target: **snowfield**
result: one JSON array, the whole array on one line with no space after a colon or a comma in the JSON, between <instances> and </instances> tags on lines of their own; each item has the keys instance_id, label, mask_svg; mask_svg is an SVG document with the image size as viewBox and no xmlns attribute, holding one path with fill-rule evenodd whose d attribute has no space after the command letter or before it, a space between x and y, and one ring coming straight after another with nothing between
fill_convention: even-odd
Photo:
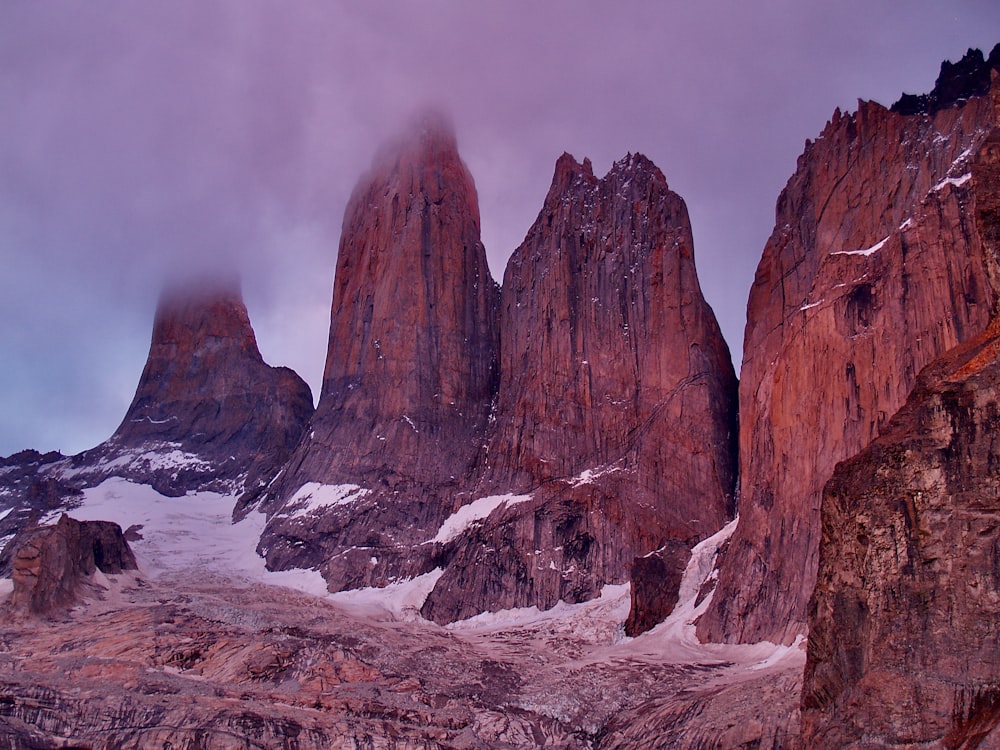
<instances>
[{"instance_id":1,"label":"snowfield","mask_svg":"<svg viewBox=\"0 0 1000 750\"><path fill-rule=\"evenodd\" d=\"M443 572L439 570L382 588L370 588L329 594L321 574L314 570L269 571L255 550L266 519L256 510L236 524L230 522L235 497L204 491L177 498L165 497L149 487L115 477L85 491L82 503L69 514L79 520L110 520L137 531L142 538L131 543L144 577L169 580L172 576L222 575L241 585L264 584L285 587L324 599L354 615L385 622L409 622L421 627L441 628L420 618L419 609ZM586 646L585 663L619 659L672 664L730 664L749 670L804 664L804 648L800 641L785 647L766 642L752 645L700 644L695 634L694 621L709 607L711 594L696 606L696 597L704 581L713 575L716 552L736 529L737 519L695 547L681 584L678 604L668 619L649 632L634 638L625 637L622 628L630 607L629 584L606 586L599 598L580 604L560 603L545 612L533 607L486 613L446 626L445 631L482 642L517 630L543 637L570 639ZM445 521L433 542L448 542L502 506L527 501L531 496L500 495L481 498L460 509ZM297 493L312 508L351 502L367 492L358 486L305 486ZM9 581L0 581L0 598L10 589ZM56 521L56 513L45 520Z\"/></svg>"}]
</instances>

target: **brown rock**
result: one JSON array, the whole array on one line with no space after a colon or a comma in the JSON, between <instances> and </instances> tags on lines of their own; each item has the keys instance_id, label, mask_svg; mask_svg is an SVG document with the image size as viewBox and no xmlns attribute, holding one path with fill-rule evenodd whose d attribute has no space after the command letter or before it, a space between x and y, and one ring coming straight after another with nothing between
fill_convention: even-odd
<instances>
[{"instance_id":1,"label":"brown rock","mask_svg":"<svg viewBox=\"0 0 1000 750\"><path fill-rule=\"evenodd\" d=\"M425 572L431 548L408 547L428 540L456 504L454 495L469 485L480 456L496 384L498 337L496 322L498 290L490 276L480 236L477 197L472 178L459 157L453 132L440 118L428 117L403 139L383 151L357 187L346 211L335 279L328 354L323 389L311 431L265 501L270 520L261 545L271 567L312 566L326 560L325 573L332 589L384 583L395 577ZM295 494L309 483L328 485L352 484L367 491L347 505L331 506L316 514L296 514Z\"/></svg>"},{"instance_id":2,"label":"brown rock","mask_svg":"<svg viewBox=\"0 0 1000 750\"><path fill-rule=\"evenodd\" d=\"M855 115L836 114L816 142L808 145L778 202L776 227L764 251L750 295L740 390L740 522L723 567L712 606L699 624L699 637L709 640L789 642L805 630L806 605L815 582L819 539L821 490L837 463L868 445L906 398L921 368L939 354L981 331L988 324L996 298L989 276L995 275L970 209L975 199L975 181L967 178L970 161L996 120L989 98L975 98L931 116L901 116L873 103L861 103Z\"/></svg>"},{"instance_id":3,"label":"brown rock","mask_svg":"<svg viewBox=\"0 0 1000 750\"><path fill-rule=\"evenodd\" d=\"M455 544L453 558L424 606L423 615L441 623L491 610L534 605L547 609L560 600L576 602L595 597L605 584L626 582L634 558L675 540L689 546L720 528L731 514L735 466L735 378L728 350L697 282L690 227L684 201L669 189L662 173L646 157L631 154L615 164L605 179L596 179L589 164L564 154L558 161L550 190L537 220L508 264L501 296L501 373L495 432L488 445L488 463L478 494L531 493L532 500L502 507Z\"/></svg>"},{"instance_id":4,"label":"brown rock","mask_svg":"<svg viewBox=\"0 0 1000 750\"><path fill-rule=\"evenodd\" d=\"M1000 570L997 565L1000 536L996 440L1000 419L1000 318L996 318L985 332L938 358L922 372L904 407L894 416L881 437L854 458L839 464L823 495L819 576L809 609L810 637L802 699L804 739L808 747L909 747L916 743L937 743L950 748L994 747L1000 740L1000 654L993 627L1000 610ZM973 195L972 210L989 259L1000 258L1000 130L995 130L980 148L972 167Z\"/></svg>"},{"instance_id":5,"label":"brown rock","mask_svg":"<svg viewBox=\"0 0 1000 750\"><path fill-rule=\"evenodd\" d=\"M115 523L99 521L79 522L63 514L56 525L28 529L10 543L15 550L12 575L14 588L6 606L12 613L46 614L73 603L96 569L106 574L114 574L137 568L136 560L122 534L121 528Z\"/></svg>"},{"instance_id":6,"label":"brown rock","mask_svg":"<svg viewBox=\"0 0 1000 750\"><path fill-rule=\"evenodd\" d=\"M949 748L979 747L986 734L1000 735L1000 652L995 627L1000 613L1000 570L997 565L1000 538L1000 484L996 469L999 453L996 436L1000 431L1000 323L994 322L986 333L938 359L926 369L905 407L892 419L884 434L863 452L838 466L824 493L819 578L810 608L810 639L802 701L805 747L873 747L902 748L936 741Z\"/></svg>"},{"instance_id":7,"label":"brown rock","mask_svg":"<svg viewBox=\"0 0 1000 750\"><path fill-rule=\"evenodd\" d=\"M237 285L210 285L167 288L159 301L149 353L135 396L119 428L107 442L72 459L74 467L94 474L95 481L112 474L150 483L163 494L176 495L202 488L229 490L254 487L271 479L297 444L312 413L312 398L308 386L289 368L268 366L262 359ZM178 452L189 454L179 460Z\"/></svg>"},{"instance_id":8,"label":"brown rock","mask_svg":"<svg viewBox=\"0 0 1000 750\"><path fill-rule=\"evenodd\" d=\"M625 635L634 637L653 628L668 617L677 603L683 573L691 555L690 549L681 542L671 541L659 549L634 559L630 575L631 606L629 616L624 625Z\"/></svg>"}]
</instances>

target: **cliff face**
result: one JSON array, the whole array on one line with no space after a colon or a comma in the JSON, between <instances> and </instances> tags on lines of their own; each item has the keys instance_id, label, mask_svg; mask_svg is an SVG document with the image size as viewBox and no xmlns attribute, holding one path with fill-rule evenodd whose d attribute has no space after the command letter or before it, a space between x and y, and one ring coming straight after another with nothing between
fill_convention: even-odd
<instances>
[{"instance_id":1,"label":"cliff face","mask_svg":"<svg viewBox=\"0 0 1000 750\"><path fill-rule=\"evenodd\" d=\"M338 263L324 391L308 436L260 505L270 516L260 547L272 568L319 567L332 590L378 585L443 569L422 612L441 623L491 610L590 599L606 584L626 581L634 559L672 541L690 545L720 528L731 514L735 471L735 377L724 341L697 284L686 208L653 164L639 155L626 157L602 181L567 154L559 160L551 189L537 221L509 264L502 296L489 276L479 234L475 190L449 130L434 120L381 154L348 207Z\"/></svg>"},{"instance_id":2,"label":"cliff face","mask_svg":"<svg viewBox=\"0 0 1000 750\"><path fill-rule=\"evenodd\" d=\"M313 412L311 392L305 382L289 368L268 366L262 358L237 284L208 283L166 288L158 304L148 357L132 402L120 426L107 442L71 458L68 465L53 464L54 474L95 484L107 476L120 476L151 485L165 495L178 495L197 488L239 492L269 481L291 454Z\"/></svg>"},{"instance_id":3,"label":"cliff face","mask_svg":"<svg viewBox=\"0 0 1000 750\"><path fill-rule=\"evenodd\" d=\"M503 335L495 431L489 443L480 495L513 497L451 545L452 560L424 606L423 614L442 623L486 610L584 600L597 595L604 584L627 581L633 560L672 541L690 545L720 528L731 514L735 472L735 377L727 349L697 281L690 227L684 202L670 190L661 172L647 158L633 154L616 163L604 179L594 177L590 164L565 155L557 162L554 178L539 217L509 261L503 284L500 327ZM675 554L669 561L682 569L687 558Z\"/></svg>"},{"instance_id":4,"label":"cliff face","mask_svg":"<svg viewBox=\"0 0 1000 750\"><path fill-rule=\"evenodd\" d=\"M1000 491L997 435L1000 430L1000 319L995 319L985 332L942 356L925 369L909 399L877 441L855 457L839 465L824 491L819 573L809 612L810 637L802 700L804 740L809 747L851 747L873 741L884 747L911 747L915 743L942 742L945 747L994 747L1000 740L1000 655L994 627L1000 611L1000 568L998 562ZM971 173L976 221L992 258L1000 254L1000 131L995 131L978 152Z\"/></svg>"},{"instance_id":5,"label":"cliff face","mask_svg":"<svg viewBox=\"0 0 1000 750\"><path fill-rule=\"evenodd\" d=\"M740 524L723 565L712 607L699 624L699 636L707 640L788 642L805 630L806 605L816 579L821 490L836 464L867 446L904 401L922 367L939 354L986 328L995 305L995 262L984 254L983 240L973 218L974 182L969 176L971 159L997 120L990 97L978 97L929 115L904 116L872 103L861 103L857 115L836 114L816 142L808 144L796 171L778 200L776 227L764 251L750 295L740 390Z\"/></svg>"},{"instance_id":6,"label":"cliff face","mask_svg":"<svg viewBox=\"0 0 1000 750\"><path fill-rule=\"evenodd\" d=\"M383 151L355 191L346 212L335 277L328 356L323 389L311 431L269 493L264 506L270 519L260 546L272 567L311 567L320 562L332 589L384 584L397 577L417 575L429 570L431 546L423 545L462 499L479 461L496 386L498 338L496 319L499 291L490 276L480 236L477 197L472 178L459 157L454 136L445 123L430 117L404 138Z\"/></svg>"}]
</instances>

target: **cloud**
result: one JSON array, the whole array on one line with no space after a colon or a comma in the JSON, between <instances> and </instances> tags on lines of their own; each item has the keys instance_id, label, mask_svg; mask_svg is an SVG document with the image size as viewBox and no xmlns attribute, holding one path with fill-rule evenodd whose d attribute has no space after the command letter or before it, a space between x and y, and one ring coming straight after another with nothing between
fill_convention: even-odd
<instances>
[{"instance_id":1,"label":"cloud","mask_svg":"<svg viewBox=\"0 0 1000 750\"><path fill-rule=\"evenodd\" d=\"M324 358L335 255L346 198L382 142L417 108L430 102L452 113L460 147L479 188L484 239L495 277L540 210L556 157L564 151L591 158L599 172L629 150L652 157L690 207L701 283L739 360L746 293L773 219L773 204L806 138L814 137L835 107L852 108L857 96L890 102L902 91L928 91L942 59L959 57L968 46L992 47L1000 15L993 2L845 2L820 8L789 0L754 3L710 0L697 4L653 2L394 0L364 3L175 0L149 3L76 1L5 4L0 31L0 356L1 454L29 446L78 451L113 432L130 399L146 353L154 304L164 277L236 268L243 276L247 301L265 359L296 368L317 390Z\"/></svg>"}]
</instances>

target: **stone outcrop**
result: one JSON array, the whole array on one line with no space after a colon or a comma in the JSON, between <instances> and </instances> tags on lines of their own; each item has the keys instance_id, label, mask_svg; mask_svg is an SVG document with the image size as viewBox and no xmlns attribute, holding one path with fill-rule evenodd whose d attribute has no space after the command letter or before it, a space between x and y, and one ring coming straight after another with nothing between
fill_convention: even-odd
<instances>
[{"instance_id":1,"label":"stone outcrop","mask_svg":"<svg viewBox=\"0 0 1000 750\"><path fill-rule=\"evenodd\" d=\"M1000 742L1000 654L995 625L1000 613L1000 570L997 565L1000 536L1000 482L996 469L1000 454L995 436L1000 432L1000 323L996 322L983 335L949 353L926 369L906 406L894 418L883 435L859 455L839 465L824 493L819 577L810 609L810 638L802 701L805 746L819 748L873 747L904 748L935 742L950 748L996 747Z\"/></svg>"},{"instance_id":2,"label":"stone outcrop","mask_svg":"<svg viewBox=\"0 0 1000 750\"><path fill-rule=\"evenodd\" d=\"M441 623L495 609L582 601L597 596L604 584L626 582L634 559L673 541L689 546L721 528L732 513L735 475L735 378L727 347L697 282L687 209L656 167L642 155L630 155L615 164L604 179L595 178L590 164L562 155L540 215L507 265L501 301L501 368L495 430L489 441L480 496L514 496L453 544L450 561L423 608L424 615Z\"/></svg>"},{"instance_id":3,"label":"stone outcrop","mask_svg":"<svg viewBox=\"0 0 1000 750\"><path fill-rule=\"evenodd\" d=\"M72 604L77 600L83 588L89 585L91 576L98 570L106 574L116 574L137 568L136 560L118 525L110 522L96 521L79 522L63 514L55 525L26 529L11 541L11 546L14 550L12 570L13 590L6 604L8 612L16 614L44 615Z\"/></svg>"},{"instance_id":4,"label":"stone outcrop","mask_svg":"<svg viewBox=\"0 0 1000 750\"><path fill-rule=\"evenodd\" d=\"M131 405L115 434L101 446L73 457L66 474L87 477L92 482L114 474L152 485L164 495L179 495L193 489L250 490L270 480L295 448L313 411L311 391L301 378L288 368L269 366L263 361L237 284L209 284L167 288L161 297L156 314L148 358Z\"/></svg>"},{"instance_id":5,"label":"stone outcrop","mask_svg":"<svg viewBox=\"0 0 1000 750\"><path fill-rule=\"evenodd\" d=\"M823 494L819 574L809 611L810 638L802 699L804 742L808 747L908 747L929 742L952 748L993 747L1000 744L1000 654L993 627L1000 612L1000 569L997 564L1000 539L1000 484L996 435L1000 426L1000 318L995 318L986 331L938 358L922 372L906 403L875 442L856 456L838 465ZM995 130L979 149L971 170L976 223L990 258L1000 257L1000 130Z\"/></svg>"},{"instance_id":6,"label":"stone outcrop","mask_svg":"<svg viewBox=\"0 0 1000 750\"><path fill-rule=\"evenodd\" d=\"M452 128L437 116L427 116L407 135L383 150L354 192L346 210L335 278L328 354L321 398L309 433L262 504L270 519L260 547L271 567L312 567L320 563L332 590L385 583L398 577L416 575L430 570L433 546L423 545L458 504L473 478L482 450L496 386L499 337L496 320L499 291L489 272L480 236L478 199L472 178L459 156Z\"/></svg>"},{"instance_id":7,"label":"stone outcrop","mask_svg":"<svg viewBox=\"0 0 1000 750\"><path fill-rule=\"evenodd\" d=\"M624 624L625 635L634 637L654 627L665 620L676 606L684 570L691 556L689 547L681 542L672 540L659 549L634 559L629 577L631 602L629 616Z\"/></svg>"},{"instance_id":8,"label":"stone outcrop","mask_svg":"<svg viewBox=\"0 0 1000 750\"><path fill-rule=\"evenodd\" d=\"M985 329L995 304L995 261L983 252L983 239L974 219L976 181L969 176L971 161L996 122L996 84L990 97L976 97L930 115L901 116L871 102L862 102L854 115L836 114L817 141L808 144L795 173L778 199L776 227L766 247L750 294L740 390L740 523L724 561L712 607L699 624L699 636L708 640L789 642L805 630L806 606L815 582L819 542L821 490L837 463L866 447L903 403L922 367L940 354Z\"/></svg>"},{"instance_id":9,"label":"stone outcrop","mask_svg":"<svg viewBox=\"0 0 1000 750\"><path fill-rule=\"evenodd\" d=\"M940 73L933 89L929 94L914 95L905 94L891 106L892 111L905 115L920 114L933 114L970 98L988 95L990 87L992 70L1000 70L1000 44L996 44L986 59L980 49L969 49L959 62L944 61L941 66Z\"/></svg>"}]
</instances>

